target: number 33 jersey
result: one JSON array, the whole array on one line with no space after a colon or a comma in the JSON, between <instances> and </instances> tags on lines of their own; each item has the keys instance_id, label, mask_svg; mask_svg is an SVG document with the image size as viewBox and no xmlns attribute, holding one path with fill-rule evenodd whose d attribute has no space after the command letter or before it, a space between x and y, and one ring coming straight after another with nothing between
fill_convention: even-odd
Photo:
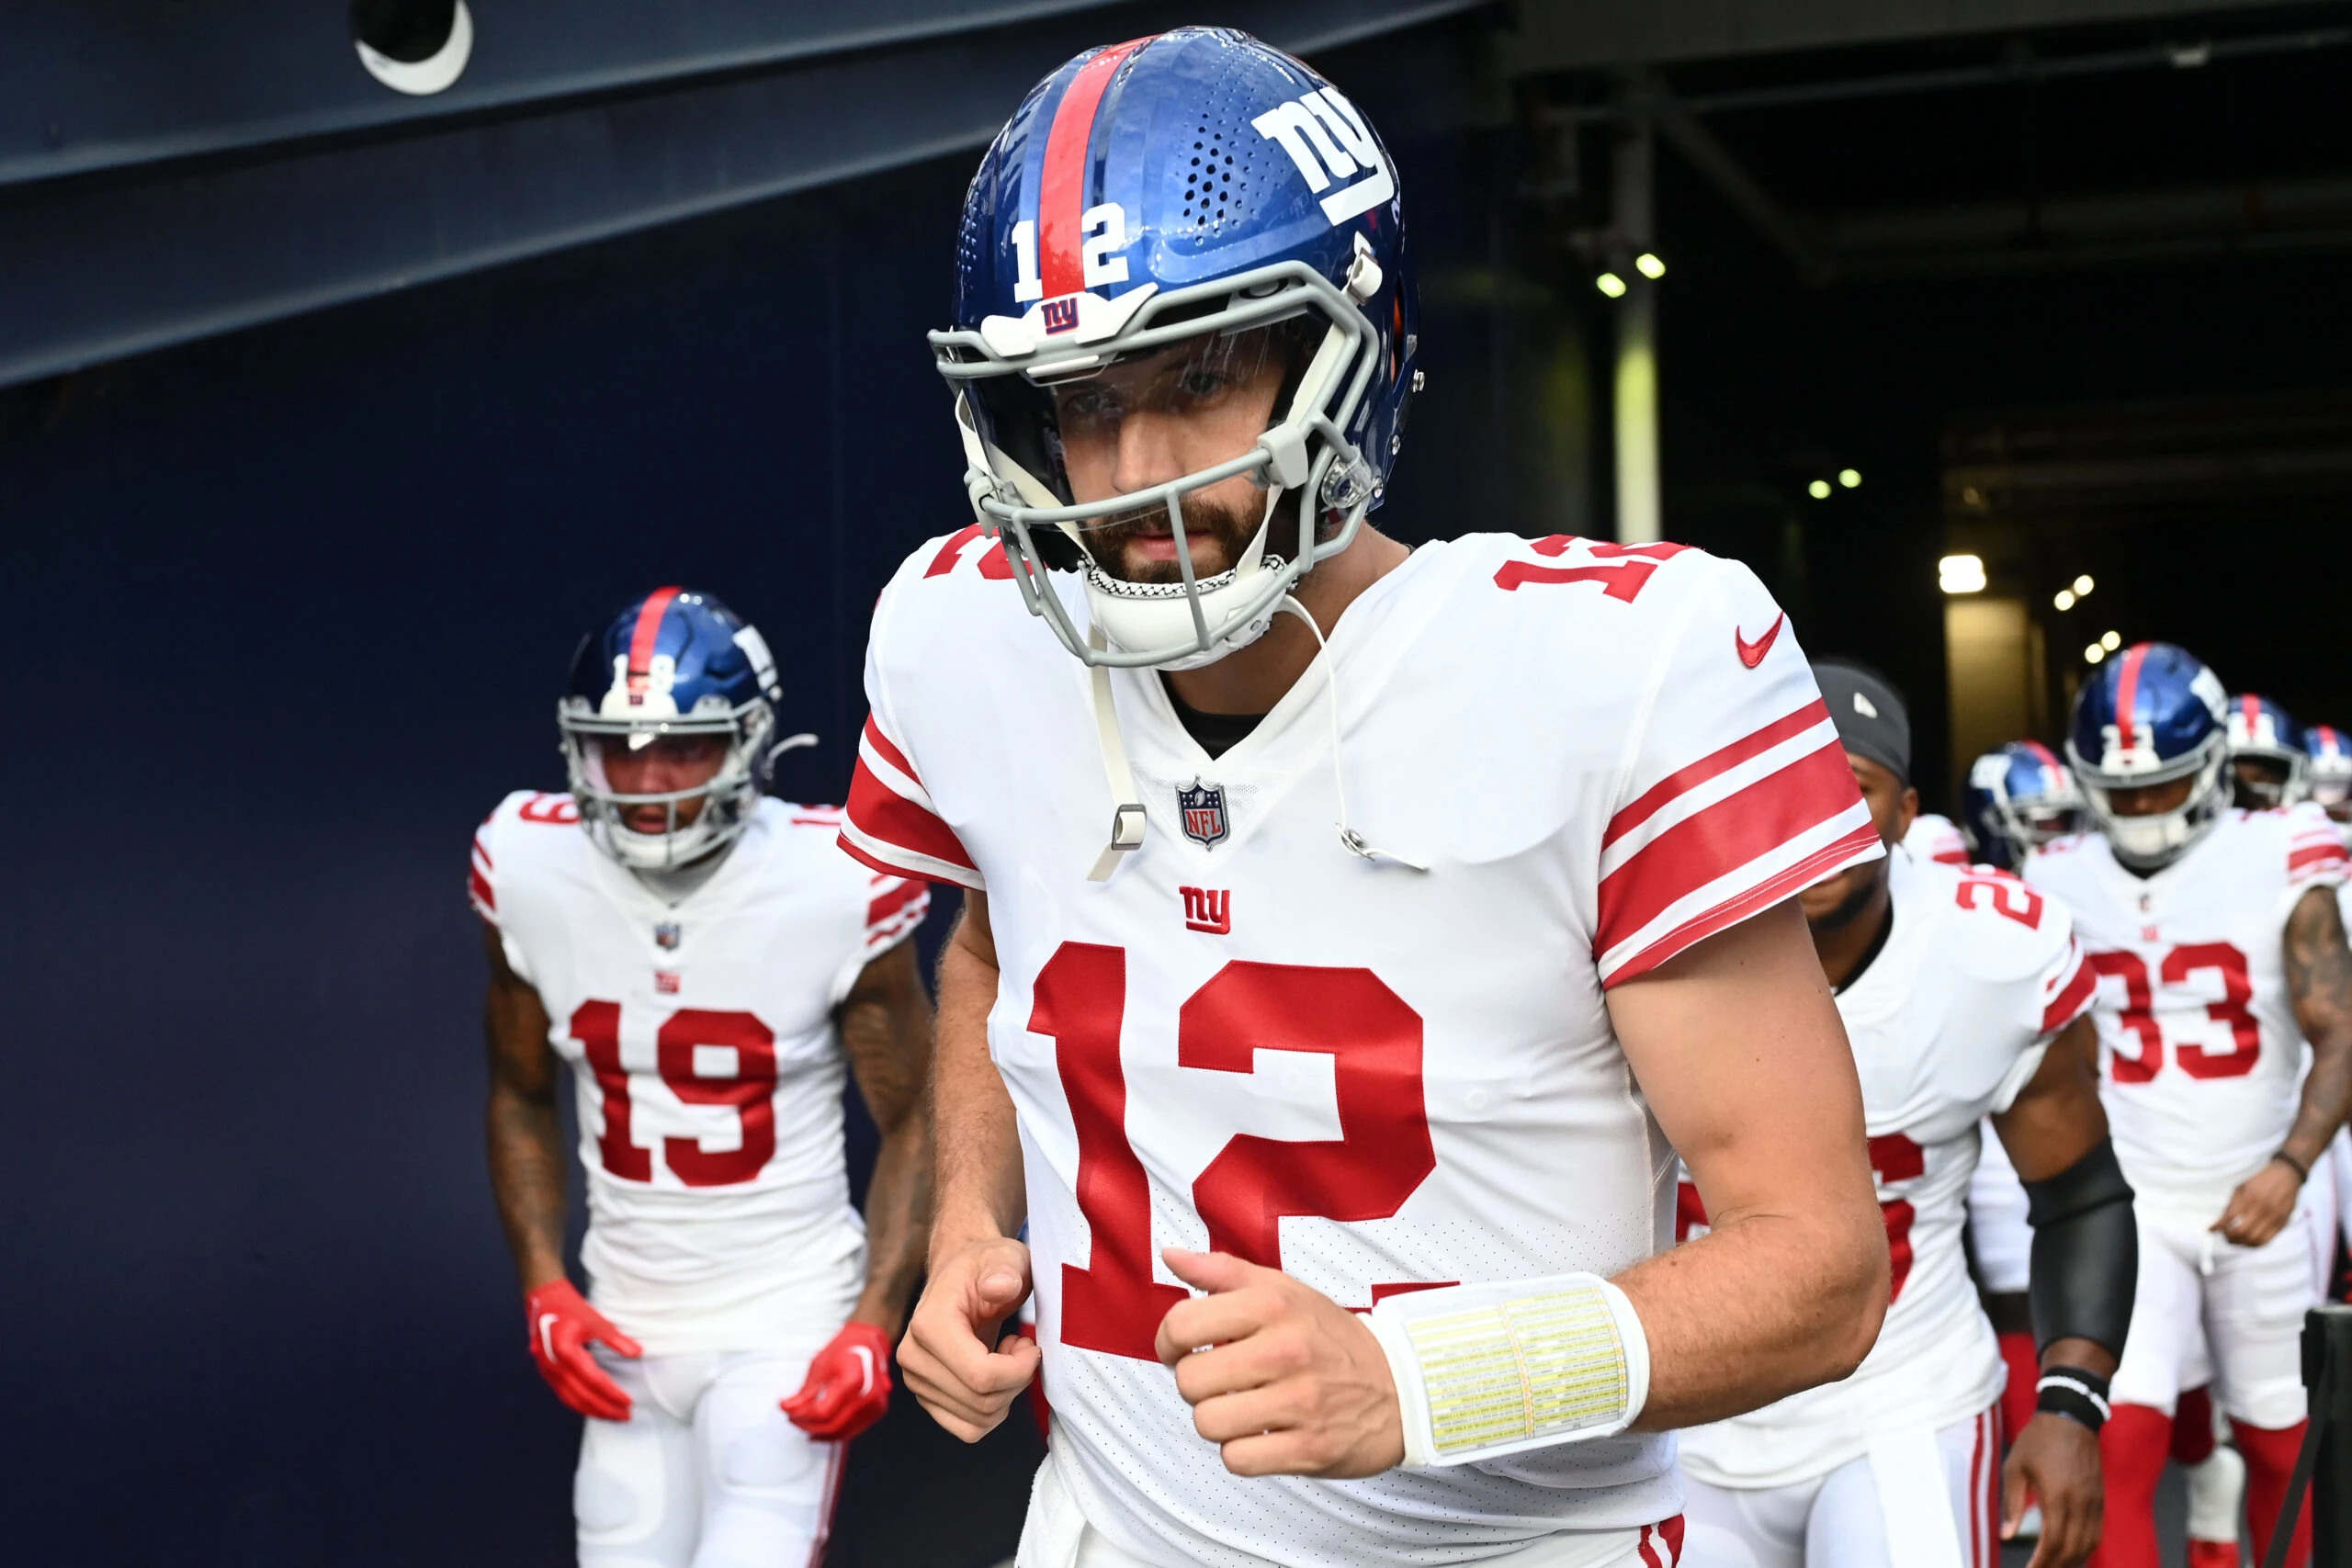
<instances>
[{"instance_id":1,"label":"number 33 jersey","mask_svg":"<svg viewBox=\"0 0 2352 1568\"><path fill-rule=\"evenodd\" d=\"M835 848L840 813L763 798L724 863L677 906L666 903L592 844L568 795L510 795L476 833L469 886L475 909L498 931L510 968L536 989L548 1014L550 1045L571 1068L591 1219L582 1252L594 1302L651 1355L793 1348L832 1334L853 1306L864 1271L864 1228L848 1198L842 1145L843 1064L832 1016L866 963L910 934L928 907L927 888L862 867Z\"/></svg>"},{"instance_id":2,"label":"number 33 jersey","mask_svg":"<svg viewBox=\"0 0 2352 1568\"><path fill-rule=\"evenodd\" d=\"M1932 1431L1975 1417L1997 1398L2006 1368L1969 1273L1961 1237L1984 1116L2007 1110L2041 1065L2048 1041L2089 1008L2093 983L2064 905L2005 873L1973 873L1895 853L1888 869L1894 920L1883 951L1837 998L1860 1076L1870 1150L1891 1253L1891 1303L1877 1343L1849 1379L1804 1391L1752 1414L1683 1433L1680 1457L1693 1476L1720 1487L1754 1489L1788 1485L1824 1475L1867 1453L1871 1438L1906 1427Z\"/></svg>"},{"instance_id":3,"label":"number 33 jersey","mask_svg":"<svg viewBox=\"0 0 2352 1568\"><path fill-rule=\"evenodd\" d=\"M2102 1089L2120 1160L2143 1207L2177 1213L2205 1225L2218 1217L2236 1185L2261 1169L2286 1137L2298 1103L2304 1050L2283 970L2283 933L2292 908L2308 889L2343 884L2348 862L2334 827L2318 807L2306 804L2281 810L2227 812L2193 847L2153 875L2140 878L2116 862L2103 835L2074 835L2043 847L2029 863L2028 877L2068 902L2098 982L2096 1013L2101 1043Z\"/></svg>"},{"instance_id":4,"label":"number 33 jersey","mask_svg":"<svg viewBox=\"0 0 2352 1568\"><path fill-rule=\"evenodd\" d=\"M1611 1276L1652 1254L1668 1235L1672 1160L1611 1031L1606 990L1846 864L1881 853L1803 654L1750 573L1693 550L1486 536L1423 547L1349 605L1319 659L1243 741L1212 760L1180 725L1156 671L1114 671L1116 717L1149 820L1144 841L1101 884L1088 880L1114 815L1086 671L1027 611L1001 554L969 530L918 550L878 603L866 676L871 707L842 842L878 869L986 889L1001 974L989 1044L1019 1113L1046 1384L1057 1416L1057 1466L1094 1527L1149 1560L1327 1565L1472 1561L1561 1529L1627 1530L1677 1512L1669 1438L1638 1434L1352 1482L1230 1476L1154 1352L1159 1321L1186 1292L1159 1258L1161 1247L1216 1248L1286 1271L1355 1311L1395 1292L1587 1269ZM1372 842L1430 869L1350 854L1337 836L1342 815ZM1049 581L1083 617L1074 577Z\"/></svg>"}]
</instances>

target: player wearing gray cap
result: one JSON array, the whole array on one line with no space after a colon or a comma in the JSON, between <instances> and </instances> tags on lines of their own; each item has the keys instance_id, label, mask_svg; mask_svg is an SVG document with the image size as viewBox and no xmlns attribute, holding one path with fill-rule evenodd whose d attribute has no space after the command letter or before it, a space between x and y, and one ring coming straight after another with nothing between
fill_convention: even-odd
<instances>
[{"instance_id":1,"label":"player wearing gray cap","mask_svg":"<svg viewBox=\"0 0 2352 1568\"><path fill-rule=\"evenodd\" d=\"M1895 853L1846 869L1799 896L1858 1063L1871 1150L1893 1261L1891 1306L1876 1347L1853 1377L1683 1435L1689 1567L1796 1568L1808 1562L1874 1568L1892 1563L1992 1564L2033 1496L2046 1521L2034 1568L2081 1562L2097 1544L2102 1507L2097 1429L2129 1317L2134 1247L2130 1193L2116 1167L2097 1091L2088 1006L2095 987L2064 907L2014 878ZM2037 1228L2031 1295L2042 1370L2039 1411L2018 1438L1998 1486L2001 1356L1969 1276L1962 1245L1964 1202L1987 1113L2026 1183ZM1876 829L1892 850L1917 815L1907 707L1890 682L1860 665L1824 660L1813 671ZM1699 1221L1695 1193L1684 1193L1681 1212Z\"/></svg>"}]
</instances>

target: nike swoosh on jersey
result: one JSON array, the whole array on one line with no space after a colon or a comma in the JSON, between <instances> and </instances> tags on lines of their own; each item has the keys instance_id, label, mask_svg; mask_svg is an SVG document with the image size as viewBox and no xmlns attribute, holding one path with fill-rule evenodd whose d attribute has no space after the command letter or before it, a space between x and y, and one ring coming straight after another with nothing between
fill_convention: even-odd
<instances>
[{"instance_id":1,"label":"nike swoosh on jersey","mask_svg":"<svg viewBox=\"0 0 2352 1568\"><path fill-rule=\"evenodd\" d=\"M1741 634L1738 626L1735 624L1735 638L1738 659L1747 668L1754 669L1758 666L1776 639L1785 621L1785 612L1782 612L1762 636L1752 643Z\"/></svg>"}]
</instances>

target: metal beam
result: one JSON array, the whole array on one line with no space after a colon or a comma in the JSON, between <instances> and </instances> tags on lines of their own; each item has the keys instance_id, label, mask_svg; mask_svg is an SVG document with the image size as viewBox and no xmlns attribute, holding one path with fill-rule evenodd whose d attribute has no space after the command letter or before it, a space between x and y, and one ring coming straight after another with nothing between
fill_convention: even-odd
<instances>
[{"instance_id":1,"label":"metal beam","mask_svg":"<svg viewBox=\"0 0 2352 1568\"><path fill-rule=\"evenodd\" d=\"M2278 0L1523 0L1521 33L1496 53L1502 69L1516 76L1620 64L1729 57L1951 36L2276 7Z\"/></svg>"},{"instance_id":2,"label":"metal beam","mask_svg":"<svg viewBox=\"0 0 2352 1568\"><path fill-rule=\"evenodd\" d=\"M1835 270L1835 260L1798 220L1786 212L1747 172L1694 115L1669 95L1659 92L1652 96L1652 117L1657 129L1755 230L1787 258L1802 285L1816 288L1829 281Z\"/></svg>"},{"instance_id":3,"label":"metal beam","mask_svg":"<svg viewBox=\"0 0 2352 1568\"><path fill-rule=\"evenodd\" d=\"M430 118L369 133L272 144L224 158L165 162L0 188L0 386L982 145L1041 74L1088 44L1157 30L1173 19L1156 3L1098 9L891 49L794 60L772 69L700 75L659 90L594 96L504 112ZM1298 53L1317 51L1471 8L1477 0L1248 0L1227 9L1231 21Z\"/></svg>"}]
</instances>

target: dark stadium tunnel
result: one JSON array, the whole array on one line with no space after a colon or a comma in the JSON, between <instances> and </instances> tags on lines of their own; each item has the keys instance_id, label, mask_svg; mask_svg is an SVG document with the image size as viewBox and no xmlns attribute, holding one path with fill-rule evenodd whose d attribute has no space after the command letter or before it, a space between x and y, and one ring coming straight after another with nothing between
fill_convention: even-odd
<instances>
[{"instance_id":1,"label":"dark stadium tunnel","mask_svg":"<svg viewBox=\"0 0 2352 1568\"><path fill-rule=\"evenodd\" d=\"M866 610L910 547L967 519L956 437L921 334L944 317L955 218L978 143L1021 87L965 113L933 47L1025 82L1075 47L1183 20L1162 6L1078 6L1048 25L928 7L929 38L769 35L726 5L649 44L603 9L481 0L479 57L440 100L397 100L358 69L341 17L278 4L243 56L187 33L188 6L0 16L0 553L12 591L0 649L40 770L11 770L18 832L0 936L17 991L0 1131L3 1385L29 1434L0 1480L27 1562L236 1564L568 1562L577 1425L534 1376L481 1164L480 951L461 873L467 833L508 788L562 786L551 709L580 633L660 581L710 587L763 630L786 677L782 726L823 737L785 761L782 794L840 800L856 744ZM2340 6L1962 5L1931 35L1902 6L1794 4L1740 35L1702 4L1341 8L1268 0L1237 20L1309 51L1388 137L1413 213L1428 373L1382 524L1411 543L1479 528L1607 536L1614 516L1610 360L1621 308L1600 292L1618 108L1635 90L1679 95L1780 218L1836 264L1809 276L1711 164L1662 135L1655 165L1665 532L1748 563L1781 600L1807 651L1863 657L1909 692L1922 787L1936 808L1996 719L2053 741L2098 635L2177 640L2308 721L2352 721L2336 597L2352 576L2352 315L2340 301L2352 214ZM831 1562L981 1568L1009 1555L1039 1447L1025 1420L966 1451L901 1393L852 1461ZM924 144L842 148L796 130L812 170L749 169L746 143L674 141L779 95L863 94L895 62ZM1994 698L1953 662L1939 558L1979 557L2015 671ZM536 205L471 174L603 136L611 164L518 165L577 208ZM155 58L220 64L153 85ZM338 179L378 190L328 210Z\"/></svg>"}]
</instances>

